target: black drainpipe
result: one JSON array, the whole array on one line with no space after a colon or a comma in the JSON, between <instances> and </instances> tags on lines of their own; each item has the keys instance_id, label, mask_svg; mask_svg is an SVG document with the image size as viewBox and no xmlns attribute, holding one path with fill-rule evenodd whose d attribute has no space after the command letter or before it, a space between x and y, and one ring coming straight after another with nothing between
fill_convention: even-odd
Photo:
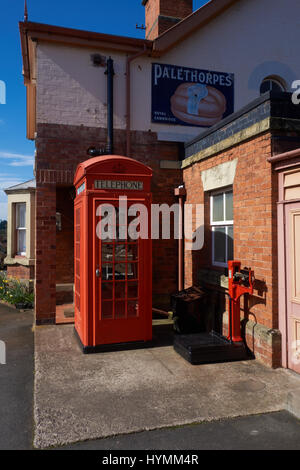
<instances>
[{"instance_id":1,"label":"black drainpipe","mask_svg":"<svg viewBox=\"0 0 300 470\"><path fill-rule=\"evenodd\" d=\"M106 63L107 67L105 74L107 75L107 141L106 146L102 148L90 147L86 153L91 157L95 157L97 156L113 154L114 149L113 140L113 89L114 66L113 65L114 61L110 56Z\"/></svg>"},{"instance_id":2,"label":"black drainpipe","mask_svg":"<svg viewBox=\"0 0 300 470\"><path fill-rule=\"evenodd\" d=\"M113 60L110 56L107 62L107 68L106 72L107 76L107 99L108 103L107 116L107 150L108 154L113 154L113 107L114 109L113 102L114 97L113 92L113 83L114 71Z\"/></svg>"}]
</instances>

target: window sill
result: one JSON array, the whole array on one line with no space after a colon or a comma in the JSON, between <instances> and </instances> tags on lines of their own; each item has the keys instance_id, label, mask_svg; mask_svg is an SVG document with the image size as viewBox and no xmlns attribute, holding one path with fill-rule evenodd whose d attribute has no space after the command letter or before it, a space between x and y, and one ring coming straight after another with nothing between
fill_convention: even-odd
<instances>
[{"instance_id":1,"label":"window sill","mask_svg":"<svg viewBox=\"0 0 300 470\"><path fill-rule=\"evenodd\" d=\"M224 272L224 268L210 267L212 268L200 269L199 271L199 275L198 273L200 283L204 282L208 284L215 285L224 288L228 288L228 278Z\"/></svg>"},{"instance_id":2,"label":"window sill","mask_svg":"<svg viewBox=\"0 0 300 470\"><path fill-rule=\"evenodd\" d=\"M222 263L212 263L212 269L221 270L228 269L228 264Z\"/></svg>"},{"instance_id":3,"label":"window sill","mask_svg":"<svg viewBox=\"0 0 300 470\"><path fill-rule=\"evenodd\" d=\"M28 258L25 256L17 255L13 257L7 257L4 259L4 263L7 265L18 265L16 264L27 266L31 266L35 264L35 260L33 259Z\"/></svg>"}]
</instances>

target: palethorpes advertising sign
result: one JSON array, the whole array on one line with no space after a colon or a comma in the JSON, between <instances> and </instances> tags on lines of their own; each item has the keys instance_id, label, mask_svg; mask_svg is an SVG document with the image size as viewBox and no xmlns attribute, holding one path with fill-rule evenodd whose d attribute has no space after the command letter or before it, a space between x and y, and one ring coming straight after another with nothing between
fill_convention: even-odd
<instances>
[{"instance_id":1,"label":"palethorpes advertising sign","mask_svg":"<svg viewBox=\"0 0 300 470\"><path fill-rule=\"evenodd\" d=\"M230 114L234 113L234 75L230 73L223 73L164 64L153 63L152 66L152 122L156 123L177 124L189 126L209 127L213 125Z\"/></svg>"}]
</instances>

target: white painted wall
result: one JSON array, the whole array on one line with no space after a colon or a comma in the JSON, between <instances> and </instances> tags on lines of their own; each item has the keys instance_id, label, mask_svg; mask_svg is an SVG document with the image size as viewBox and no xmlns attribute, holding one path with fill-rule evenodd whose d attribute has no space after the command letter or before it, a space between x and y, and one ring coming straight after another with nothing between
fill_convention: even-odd
<instances>
[{"instance_id":1,"label":"white painted wall","mask_svg":"<svg viewBox=\"0 0 300 470\"><path fill-rule=\"evenodd\" d=\"M52 123L74 125L82 125L94 127L106 127L107 99L107 79L105 73L107 67L96 67L92 65L91 54L100 53L107 57L111 56L114 60L115 75L114 80L114 124L116 128L121 129L125 128L126 101L125 88L126 54L115 55L110 52L84 48L78 48L54 44L40 43L37 48L37 123Z\"/></svg>"},{"instance_id":2,"label":"white painted wall","mask_svg":"<svg viewBox=\"0 0 300 470\"><path fill-rule=\"evenodd\" d=\"M132 63L132 130L153 130L163 139L175 140L180 135L185 139L199 133L199 128L151 123L151 62L158 62L235 74L235 111L259 96L259 88L262 81L267 75L279 75L285 82L289 91L293 80L300 79L299 42L300 20L300 0L241 0L240 2L181 43L159 59L140 58ZM108 57L109 52L55 45L38 44L37 121L41 122L106 127L106 82L105 69L92 67L90 53L99 52ZM114 126L119 129L125 129L126 100L125 81L126 54L110 54L115 62L115 113Z\"/></svg>"}]
</instances>

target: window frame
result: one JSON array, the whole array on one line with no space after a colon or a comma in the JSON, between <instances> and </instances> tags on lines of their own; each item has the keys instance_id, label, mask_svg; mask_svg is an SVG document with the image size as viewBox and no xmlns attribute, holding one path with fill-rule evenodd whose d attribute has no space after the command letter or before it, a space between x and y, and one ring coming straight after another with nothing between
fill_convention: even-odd
<instances>
[{"instance_id":1,"label":"window frame","mask_svg":"<svg viewBox=\"0 0 300 470\"><path fill-rule=\"evenodd\" d=\"M230 186L225 188L219 189L210 193L210 227L212 235L212 266L227 268L228 266L228 228L232 227L234 234L234 217L232 220L226 219L226 199L225 194L231 192L233 197L233 188L234 187ZM217 261L215 261L215 229L219 227L224 227L226 236L225 251L225 263ZM223 194L223 221L213 221L213 198L219 194Z\"/></svg>"},{"instance_id":2,"label":"window frame","mask_svg":"<svg viewBox=\"0 0 300 470\"><path fill-rule=\"evenodd\" d=\"M267 91L272 92L273 90L273 83L277 85L281 90L281 92L285 92L286 91L286 87L280 79L276 77L270 76L265 78L264 78L261 82L259 90L260 92L260 96L267 92L261 92L261 87L262 87L264 83L270 82L272 84L271 88L272 89Z\"/></svg>"},{"instance_id":3,"label":"window frame","mask_svg":"<svg viewBox=\"0 0 300 470\"><path fill-rule=\"evenodd\" d=\"M15 205L15 222L16 242L16 255L25 257L27 252L27 242L26 238L27 234L26 222L27 206L26 202L16 202ZM24 227L20 226L19 225L19 218L20 220L19 214L20 208L21 206L25 206L25 212L24 219L25 225ZM21 231L26 234L25 235L25 251L20 251L20 238L19 236Z\"/></svg>"}]
</instances>

